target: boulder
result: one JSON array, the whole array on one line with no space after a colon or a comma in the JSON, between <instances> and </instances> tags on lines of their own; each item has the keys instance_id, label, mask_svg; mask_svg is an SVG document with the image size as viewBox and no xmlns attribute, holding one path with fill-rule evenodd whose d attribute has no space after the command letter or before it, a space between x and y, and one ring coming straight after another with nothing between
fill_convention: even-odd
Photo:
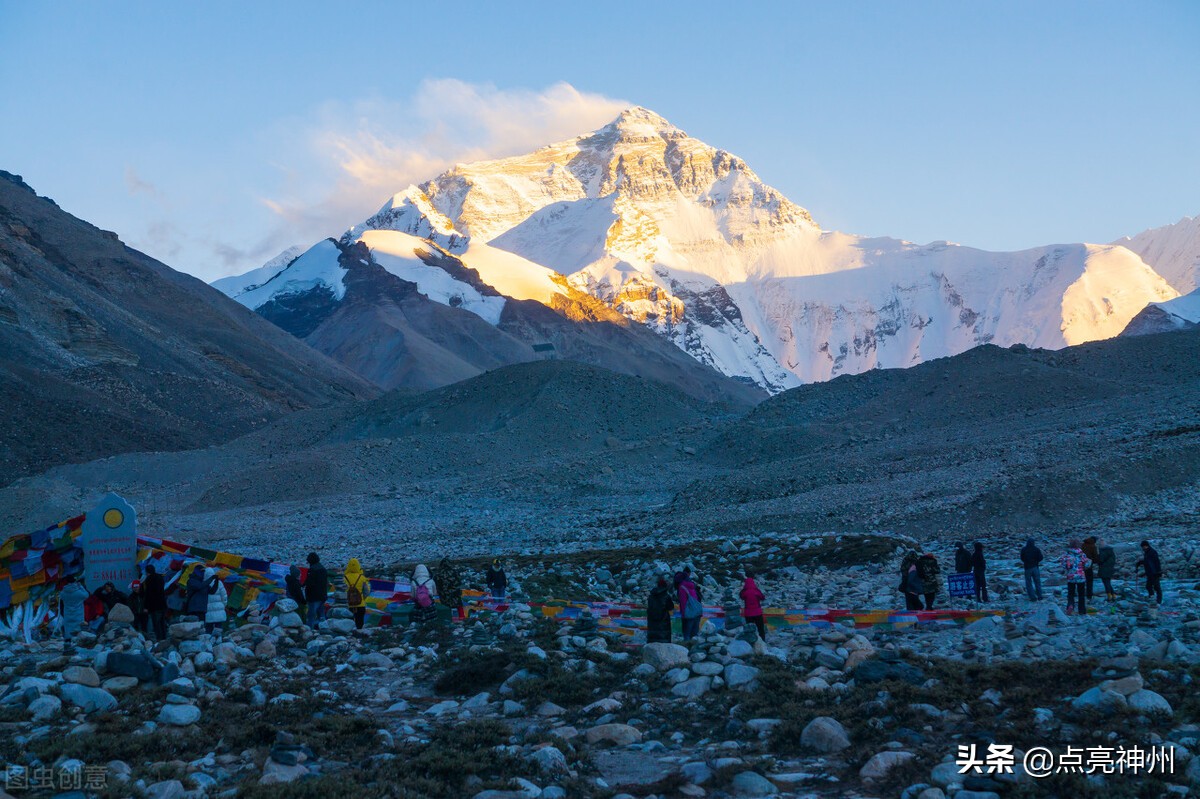
<instances>
[{"instance_id":1,"label":"boulder","mask_svg":"<svg viewBox=\"0 0 1200 799\"><path fill-rule=\"evenodd\" d=\"M291 783L308 773L308 768L301 764L287 765L268 759L264 765L263 773L259 780L260 785L269 785Z\"/></svg>"},{"instance_id":2,"label":"boulder","mask_svg":"<svg viewBox=\"0 0 1200 799\"><path fill-rule=\"evenodd\" d=\"M351 634L355 629L355 622L351 619L339 619L335 618L326 620L324 625L331 632L336 634L345 635Z\"/></svg>"},{"instance_id":3,"label":"boulder","mask_svg":"<svg viewBox=\"0 0 1200 799\"><path fill-rule=\"evenodd\" d=\"M1108 713L1114 712L1126 706L1127 702L1124 696L1114 691L1102 690L1098 687L1093 687L1074 699L1071 704L1074 709L1090 709Z\"/></svg>"},{"instance_id":4,"label":"boulder","mask_svg":"<svg viewBox=\"0 0 1200 799\"><path fill-rule=\"evenodd\" d=\"M192 640L200 636L204 629L203 622L195 621L190 622L178 622L169 626L168 632L169 637L176 640Z\"/></svg>"},{"instance_id":5,"label":"boulder","mask_svg":"<svg viewBox=\"0 0 1200 799\"><path fill-rule=\"evenodd\" d=\"M738 663L726 665L723 676L726 685L732 688L748 687L756 680L760 670L754 667Z\"/></svg>"},{"instance_id":6,"label":"boulder","mask_svg":"<svg viewBox=\"0 0 1200 799\"><path fill-rule=\"evenodd\" d=\"M635 743L640 742L642 738L642 733L630 725L619 723L610 723L594 726L585 731L585 739L590 744L594 744L604 742L619 746L624 746Z\"/></svg>"},{"instance_id":7,"label":"boulder","mask_svg":"<svg viewBox=\"0 0 1200 799\"><path fill-rule=\"evenodd\" d=\"M777 796L779 792L773 783L758 773L751 771L745 771L736 775L733 779L730 786L734 795L740 797L768 797Z\"/></svg>"},{"instance_id":8,"label":"boulder","mask_svg":"<svg viewBox=\"0 0 1200 799\"><path fill-rule=\"evenodd\" d=\"M195 723L200 719L201 713L200 709L194 705L186 704L166 704L161 709L157 718L158 723L171 726L184 727Z\"/></svg>"},{"instance_id":9,"label":"boulder","mask_svg":"<svg viewBox=\"0 0 1200 799\"><path fill-rule=\"evenodd\" d=\"M61 686L60 691L63 699L70 704L80 708L86 715L94 712L112 710L118 706L118 702L114 696L106 691L97 687L90 687L78 684L66 683Z\"/></svg>"},{"instance_id":10,"label":"boulder","mask_svg":"<svg viewBox=\"0 0 1200 799\"><path fill-rule=\"evenodd\" d=\"M671 776L673 769L662 763L651 753L632 751L609 751L595 753L593 760L598 771L610 788L617 791L629 791L640 796L652 791Z\"/></svg>"},{"instance_id":11,"label":"boulder","mask_svg":"<svg viewBox=\"0 0 1200 799\"><path fill-rule=\"evenodd\" d=\"M92 687L99 687L100 683L99 677L96 671L92 667L75 665L70 666L63 670L62 675L64 682Z\"/></svg>"},{"instance_id":12,"label":"boulder","mask_svg":"<svg viewBox=\"0 0 1200 799\"><path fill-rule=\"evenodd\" d=\"M286 597L279 600L274 603L274 608L281 614L294 612L298 610L299 606L295 600Z\"/></svg>"},{"instance_id":13,"label":"boulder","mask_svg":"<svg viewBox=\"0 0 1200 799\"><path fill-rule=\"evenodd\" d=\"M187 791L180 780L173 779L157 782L150 785L145 789L145 796L149 799L181 799L187 795Z\"/></svg>"},{"instance_id":14,"label":"boulder","mask_svg":"<svg viewBox=\"0 0 1200 799\"><path fill-rule=\"evenodd\" d=\"M143 653L110 652L106 662L106 672L116 675L132 677L140 681L151 682L156 681L158 672L162 667L155 659Z\"/></svg>"},{"instance_id":15,"label":"boulder","mask_svg":"<svg viewBox=\"0 0 1200 799\"><path fill-rule=\"evenodd\" d=\"M136 688L139 684L136 678L128 676L116 676L105 680L102 684L102 688L115 695L127 692Z\"/></svg>"},{"instance_id":16,"label":"boulder","mask_svg":"<svg viewBox=\"0 0 1200 799\"><path fill-rule=\"evenodd\" d=\"M688 649L682 645L667 643L648 643L643 648L643 661L652 666L659 672L664 672L674 668L688 665L690 661Z\"/></svg>"},{"instance_id":17,"label":"boulder","mask_svg":"<svg viewBox=\"0 0 1200 799\"><path fill-rule=\"evenodd\" d=\"M708 692L712 684L712 678L707 676L698 676L683 681L673 686L671 690L672 694L690 700L696 699Z\"/></svg>"},{"instance_id":18,"label":"boulder","mask_svg":"<svg viewBox=\"0 0 1200 799\"><path fill-rule=\"evenodd\" d=\"M279 626L290 629L298 629L304 626L304 621L295 611L290 612L285 612L278 616L277 619Z\"/></svg>"},{"instance_id":19,"label":"boulder","mask_svg":"<svg viewBox=\"0 0 1200 799\"><path fill-rule=\"evenodd\" d=\"M921 669L903 662L872 659L862 662L853 673L855 682L859 684L869 684L893 680L907 682L913 685L921 685L925 680L925 676Z\"/></svg>"},{"instance_id":20,"label":"boulder","mask_svg":"<svg viewBox=\"0 0 1200 799\"><path fill-rule=\"evenodd\" d=\"M558 776L569 772L569 767L565 755L557 748L553 746L545 746L535 751L529 758L535 764L541 773L550 776Z\"/></svg>"},{"instance_id":21,"label":"boulder","mask_svg":"<svg viewBox=\"0 0 1200 799\"><path fill-rule=\"evenodd\" d=\"M62 708L62 701L56 696L47 694L40 696L28 705L27 710L32 716L32 719L36 722L49 720L60 713Z\"/></svg>"},{"instance_id":22,"label":"boulder","mask_svg":"<svg viewBox=\"0 0 1200 799\"><path fill-rule=\"evenodd\" d=\"M1160 714L1169 716L1173 715L1173 709L1167 700L1156 692L1146 689L1142 689L1130 694L1127 698L1128 705L1142 713L1149 715Z\"/></svg>"},{"instance_id":23,"label":"boulder","mask_svg":"<svg viewBox=\"0 0 1200 799\"><path fill-rule=\"evenodd\" d=\"M851 743L843 726L837 720L830 717L816 717L806 725L801 734L801 744L820 753L832 753L841 751L850 747Z\"/></svg>"},{"instance_id":24,"label":"boulder","mask_svg":"<svg viewBox=\"0 0 1200 799\"><path fill-rule=\"evenodd\" d=\"M132 624L134 620L134 615L131 609L125 604L118 603L112 607L107 617L107 622L115 624Z\"/></svg>"},{"instance_id":25,"label":"boulder","mask_svg":"<svg viewBox=\"0 0 1200 799\"><path fill-rule=\"evenodd\" d=\"M734 639L728 643L727 653L730 657L739 658L745 658L754 654L754 647L749 643L740 639Z\"/></svg>"},{"instance_id":26,"label":"boulder","mask_svg":"<svg viewBox=\"0 0 1200 799\"><path fill-rule=\"evenodd\" d=\"M902 751L885 751L875 754L859 771L859 776L866 781L879 780L883 779L890 770L907 763L915 757L913 753Z\"/></svg>"}]
</instances>

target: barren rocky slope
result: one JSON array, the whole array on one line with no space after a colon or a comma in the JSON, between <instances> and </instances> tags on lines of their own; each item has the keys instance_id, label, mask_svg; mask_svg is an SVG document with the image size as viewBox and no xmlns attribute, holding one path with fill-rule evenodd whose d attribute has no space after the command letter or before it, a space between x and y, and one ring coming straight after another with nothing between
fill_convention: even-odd
<instances>
[{"instance_id":1,"label":"barren rocky slope","mask_svg":"<svg viewBox=\"0 0 1200 799\"><path fill-rule=\"evenodd\" d=\"M374 396L377 389L210 287L123 245L116 237L70 215L7 172L0 172L0 408L0 485L55 465L131 451L188 449L235 437L293 410Z\"/></svg>"},{"instance_id":2,"label":"barren rocky slope","mask_svg":"<svg viewBox=\"0 0 1200 799\"><path fill-rule=\"evenodd\" d=\"M50 471L0 490L0 502L24 528L48 524L82 508L102 489L117 489L140 506L150 532L288 559L318 545L336 556L368 549L381 559L675 541L735 533L776 531L897 530L924 540L970 535L1008 537L1034 531L1057 535L1068 529L1163 534L1186 531L1200 520L1200 358L1200 331L1182 332L1100 342L1056 352L986 347L907 370L874 371L784 393L751 412L701 403L664 385L569 362L537 362L510 367L420 396L392 394L362 405L299 413L222 447L187 453L127 456Z\"/></svg>"}]
</instances>

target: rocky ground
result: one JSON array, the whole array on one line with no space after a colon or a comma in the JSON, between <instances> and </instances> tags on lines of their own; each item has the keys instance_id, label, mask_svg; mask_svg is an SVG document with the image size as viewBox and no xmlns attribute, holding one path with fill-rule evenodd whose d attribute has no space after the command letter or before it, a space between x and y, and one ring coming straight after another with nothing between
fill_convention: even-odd
<instances>
[{"instance_id":1,"label":"rocky ground","mask_svg":"<svg viewBox=\"0 0 1200 799\"><path fill-rule=\"evenodd\" d=\"M658 572L692 564L710 602L732 601L738 568L752 565L772 603L842 607L894 607L898 558L913 545L902 537L735 538L699 548L602 550L549 557L512 555L508 564L514 602L505 613L480 613L463 624L356 630L343 607L315 632L304 627L287 602L214 640L196 621L177 621L165 642L146 641L118 608L101 636L84 635L69 647L50 640L0 649L0 753L9 765L9 792L21 797L12 780L58 779L74 770L104 784L88 793L101 796L398 797L619 797L901 796L913 799L1057 796L1183 796L1200 783L1197 681L1200 676L1200 596L1193 543L1164 549L1166 600L1161 607L1148 602L1131 579L1132 542L1119 545L1121 598L1084 617L1065 615L1061 581L1047 573L1045 601L1024 600L1015 565L995 557L989 583L1003 618L896 630L800 627L771 632L765 643L743 625L718 631L708 623L690 645L647 645L588 619L560 624L533 614L528 603L548 595L640 599ZM1011 744L1019 754L1035 746L1158 746L1174 752L1174 774L1137 775L960 774L955 762L959 745ZM463 560L469 582L482 578L479 561Z\"/></svg>"}]
</instances>

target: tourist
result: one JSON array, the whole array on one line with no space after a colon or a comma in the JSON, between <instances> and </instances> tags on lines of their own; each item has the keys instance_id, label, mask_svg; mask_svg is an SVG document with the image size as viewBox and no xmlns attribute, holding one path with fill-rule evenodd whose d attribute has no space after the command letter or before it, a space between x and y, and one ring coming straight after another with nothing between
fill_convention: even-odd
<instances>
[{"instance_id":1,"label":"tourist","mask_svg":"<svg viewBox=\"0 0 1200 799\"><path fill-rule=\"evenodd\" d=\"M70 641L83 629L85 622L84 605L89 596L87 589L82 582L73 577L68 577L65 586L60 592L60 599L62 603L63 633L65 640Z\"/></svg>"},{"instance_id":2,"label":"tourist","mask_svg":"<svg viewBox=\"0 0 1200 799\"><path fill-rule=\"evenodd\" d=\"M1103 583L1107 600L1111 602L1117 599L1112 583L1115 573L1116 561L1115 550L1103 538L1097 542L1098 556L1098 573Z\"/></svg>"},{"instance_id":3,"label":"tourist","mask_svg":"<svg viewBox=\"0 0 1200 799\"><path fill-rule=\"evenodd\" d=\"M315 552L311 552L307 555L308 571L303 586L307 609L306 620L310 628L316 629L326 617L326 609L325 605L328 594L328 574L326 569Z\"/></svg>"},{"instance_id":4,"label":"tourist","mask_svg":"<svg viewBox=\"0 0 1200 799\"><path fill-rule=\"evenodd\" d=\"M167 602L165 588L165 581L163 575L157 573L156 567L152 564L147 564L145 568L146 576L143 584L145 609L148 615L150 624L155 636L156 641L162 641L166 639L166 624Z\"/></svg>"},{"instance_id":5,"label":"tourist","mask_svg":"<svg viewBox=\"0 0 1200 799\"><path fill-rule=\"evenodd\" d=\"M765 599L765 596L756 583L754 572L747 568L745 572L745 579L739 595L743 603L742 615L747 623L754 624L761 639L765 640L766 636L765 624L762 603Z\"/></svg>"},{"instance_id":6,"label":"tourist","mask_svg":"<svg viewBox=\"0 0 1200 799\"><path fill-rule=\"evenodd\" d=\"M148 613L145 607L145 595L142 582L138 580L132 580L128 597L128 606L134 617L134 628L144 636L148 634L148 624L149 620Z\"/></svg>"},{"instance_id":7,"label":"tourist","mask_svg":"<svg viewBox=\"0 0 1200 799\"><path fill-rule=\"evenodd\" d=\"M491 563L487 570L485 580L489 592L494 599L502 601L505 597L505 593L507 585L507 579L502 562L499 558L495 558Z\"/></svg>"},{"instance_id":8,"label":"tourist","mask_svg":"<svg viewBox=\"0 0 1200 799\"><path fill-rule=\"evenodd\" d=\"M1140 545L1144 556L1135 565L1135 574L1138 569L1144 567L1146 578L1146 590L1148 595L1156 596L1157 604L1162 604L1163 598L1161 585L1162 569L1160 557L1149 541L1143 540Z\"/></svg>"},{"instance_id":9,"label":"tourist","mask_svg":"<svg viewBox=\"0 0 1200 799\"><path fill-rule=\"evenodd\" d=\"M656 586L650 592L647 602L647 643L654 643L659 642L670 643L672 639L672 631L671 620L674 603L672 599L672 590L665 575L659 575Z\"/></svg>"},{"instance_id":10,"label":"tourist","mask_svg":"<svg viewBox=\"0 0 1200 799\"><path fill-rule=\"evenodd\" d=\"M1085 598L1086 594L1086 569L1090 562L1082 549L1082 541L1072 540L1066 553L1059 558L1063 575L1067 581L1067 614L1075 613L1077 604L1077 613L1083 616L1086 612Z\"/></svg>"},{"instance_id":11,"label":"tourist","mask_svg":"<svg viewBox=\"0 0 1200 799\"><path fill-rule=\"evenodd\" d=\"M933 553L924 553L917 561L917 572L922 584L926 610L933 610L936 597L940 589L940 565Z\"/></svg>"},{"instance_id":12,"label":"tourist","mask_svg":"<svg viewBox=\"0 0 1200 799\"><path fill-rule=\"evenodd\" d=\"M675 573L673 577L673 584L675 589L678 590L679 585L685 580L691 580L691 571L690 566L684 566L683 568Z\"/></svg>"},{"instance_id":13,"label":"tourist","mask_svg":"<svg viewBox=\"0 0 1200 799\"><path fill-rule=\"evenodd\" d=\"M1093 592L1095 576L1095 567L1099 560L1099 554L1097 548L1097 540L1096 536L1090 536L1083 539L1081 549L1085 555L1089 560L1089 564L1085 570L1086 595L1088 600L1092 600L1094 596Z\"/></svg>"},{"instance_id":14,"label":"tourist","mask_svg":"<svg viewBox=\"0 0 1200 799\"><path fill-rule=\"evenodd\" d=\"M98 590L88 595L84 603L84 616L85 624L92 632L97 632L102 628L106 621L107 615L107 610Z\"/></svg>"},{"instance_id":15,"label":"tourist","mask_svg":"<svg viewBox=\"0 0 1200 799\"><path fill-rule=\"evenodd\" d=\"M971 568L974 578L976 600L982 602L988 602L988 595L986 583L986 563L983 546L981 542L974 542L974 551L971 556Z\"/></svg>"},{"instance_id":16,"label":"tourist","mask_svg":"<svg viewBox=\"0 0 1200 799\"><path fill-rule=\"evenodd\" d=\"M290 567L288 575L285 578L285 589L287 598L293 600L297 606L297 612L303 620L307 618L307 604L303 586L300 578L301 576L300 568L294 565Z\"/></svg>"},{"instance_id":17,"label":"tourist","mask_svg":"<svg viewBox=\"0 0 1200 799\"><path fill-rule=\"evenodd\" d=\"M1020 559L1024 568L1025 586L1028 598L1032 601L1038 601L1042 599L1043 595L1040 577L1040 564L1044 558L1042 551L1037 547L1033 538L1029 538L1020 553Z\"/></svg>"},{"instance_id":18,"label":"tourist","mask_svg":"<svg viewBox=\"0 0 1200 799\"><path fill-rule=\"evenodd\" d=\"M703 614L702 593L691 577L690 569L686 569L678 575L682 577L678 583L677 587L683 637L686 642L692 640L698 633Z\"/></svg>"},{"instance_id":19,"label":"tourist","mask_svg":"<svg viewBox=\"0 0 1200 799\"><path fill-rule=\"evenodd\" d=\"M440 588L439 597L441 602L454 611L458 619L462 620L465 616L462 595L462 580L459 571L446 557L439 562L436 578L437 584Z\"/></svg>"},{"instance_id":20,"label":"tourist","mask_svg":"<svg viewBox=\"0 0 1200 799\"><path fill-rule=\"evenodd\" d=\"M119 604L123 604L128 607L129 599L125 594L117 590L115 586L112 582L105 582L96 593L96 596L103 602L106 616L111 612L112 608Z\"/></svg>"},{"instance_id":21,"label":"tourist","mask_svg":"<svg viewBox=\"0 0 1200 799\"><path fill-rule=\"evenodd\" d=\"M958 542L955 554L955 573L960 574L970 573L972 570L972 558L971 553L967 549L964 542Z\"/></svg>"},{"instance_id":22,"label":"tourist","mask_svg":"<svg viewBox=\"0 0 1200 799\"><path fill-rule=\"evenodd\" d=\"M347 605L354 617L356 629L362 629L365 621L366 599L371 593L370 583L364 574L357 558L350 558L344 572L346 588Z\"/></svg>"},{"instance_id":23,"label":"tourist","mask_svg":"<svg viewBox=\"0 0 1200 799\"><path fill-rule=\"evenodd\" d=\"M920 555L915 551L910 551L906 553L901 562L899 570L899 579L898 590L905 596L906 610L913 610L913 600L909 592L910 585L909 572L911 568L915 566Z\"/></svg>"},{"instance_id":24,"label":"tourist","mask_svg":"<svg viewBox=\"0 0 1200 799\"><path fill-rule=\"evenodd\" d=\"M203 565L195 564L187 577L185 611L189 615L196 617L203 622L207 613L209 601L208 585L205 580Z\"/></svg>"},{"instance_id":25,"label":"tourist","mask_svg":"<svg viewBox=\"0 0 1200 799\"><path fill-rule=\"evenodd\" d=\"M219 577L216 568L210 567L204 571L204 580L208 593L208 597L205 618L205 630L210 634L216 634L219 638L227 619L227 610L228 592Z\"/></svg>"},{"instance_id":26,"label":"tourist","mask_svg":"<svg viewBox=\"0 0 1200 799\"><path fill-rule=\"evenodd\" d=\"M921 594L925 591L917 569L917 562L915 558L907 561L908 565L904 577L904 589L906 604L906 610L922 610Z\"/></svg>"},{"instance_id":27,"label":"tourist","mask_svg":"<svg viewBox=\"0 0 1200 799\"><path fill-rule=\"evenodd\" d=\"M412 593L414 608L411 618L414 622L424 624L436 621L437 613L433 598L437 595L437 586L426 565L420 563L413 572L412 581L413 588Z\"/></svg>"}]
</instances>

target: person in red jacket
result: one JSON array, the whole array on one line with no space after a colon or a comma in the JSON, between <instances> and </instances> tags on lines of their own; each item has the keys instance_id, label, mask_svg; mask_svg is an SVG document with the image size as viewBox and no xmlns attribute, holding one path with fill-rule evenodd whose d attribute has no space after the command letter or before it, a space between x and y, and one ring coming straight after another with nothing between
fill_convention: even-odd
<instances>
[{"instance_id":1,"label":"person in red jacket","mask_svg":"<svg viewBox=\"0 0 1200 799\"><path fill-rule=\"evenodd\" d=\"M744 604L742 614L747 623L753 623L757 628L760 638L765 640L765 627L762 604L765 596L754 581L754 572L746 570L744 584L739 594Z\"/></svg>"}]
</instances>

